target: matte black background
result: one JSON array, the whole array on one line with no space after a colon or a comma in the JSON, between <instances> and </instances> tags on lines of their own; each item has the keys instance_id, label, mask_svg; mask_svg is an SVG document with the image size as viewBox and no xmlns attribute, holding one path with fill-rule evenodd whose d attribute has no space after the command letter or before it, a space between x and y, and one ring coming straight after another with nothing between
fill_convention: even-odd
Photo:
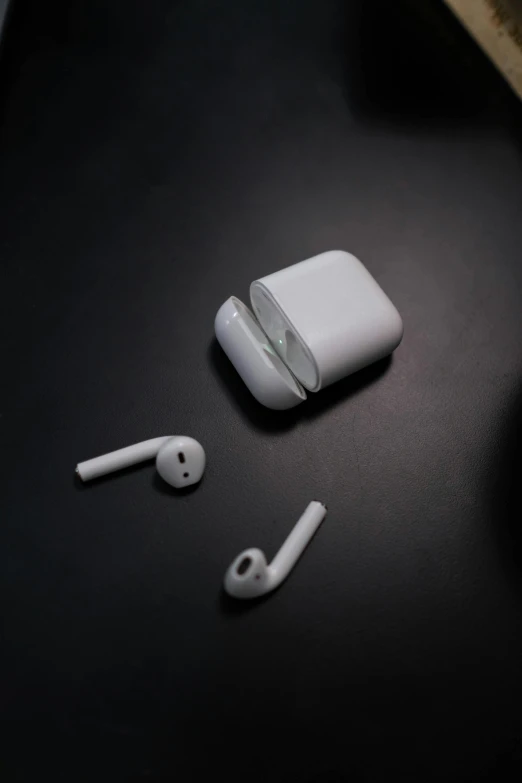
<instances>
[{"instance_id":1,"label":"matte black background","mask_svg":"<svg viewBox=\"0 0 522 783\"><path fill-rule=\"evenodd\" d=\"M134 777L286 783L519 780L522 768L521 455L517 441L522 421L522 156L520 110L516 99L448 11L437 3L258 0L247 2L84 0L19 2L7 33L1 61L0 193L3 344L1 582L4 628L1 710L4 778L26 780L51 771L70 780L125 780ZM405 338L392 359L318 394L294 412L274 414L252 400L213 340L213 314L231 293L247 300L249 281L326 249L344 248L361 257L405 318ZM205 445L209 464L201 487L180 496L160 482L150 464L83 488L72 477L76 462L147 437L189 433ZM327 501L329 516L283 589L263 601L239 606L220 593L225 568L241 548L258 545L271 557L310 498Z\"/></svg>"}]
</instances>

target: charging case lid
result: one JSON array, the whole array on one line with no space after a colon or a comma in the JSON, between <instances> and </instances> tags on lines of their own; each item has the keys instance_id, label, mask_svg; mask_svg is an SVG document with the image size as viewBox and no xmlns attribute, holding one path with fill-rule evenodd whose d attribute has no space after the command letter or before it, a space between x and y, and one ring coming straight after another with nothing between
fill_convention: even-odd
<instances>
[{"instance_id":1,"label":"charging case lid","mask_svg":"<svg viewBox=\"0 0 522 783\"><path fill-rule=\"evenodd\" d=\"M259 323L246 305L235 297L230 297L221 306L215 318L215 334L221 346L254 397L262 404L272 409L281 410L292 408L304 401L307 396L303 387L290 371L273 347Z\"/></svg>"}]
</instances>

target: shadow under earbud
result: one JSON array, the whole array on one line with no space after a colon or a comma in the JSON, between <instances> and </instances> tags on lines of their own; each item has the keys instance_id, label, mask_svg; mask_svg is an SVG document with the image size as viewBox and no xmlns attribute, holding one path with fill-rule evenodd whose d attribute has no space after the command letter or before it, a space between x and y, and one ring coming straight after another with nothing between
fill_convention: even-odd
<instances>
[{"instance_id":1,"label":"shadow under earbud","mask_svg":"<svg viewBox=\"0 0 522 783\"><path fill-rule=\"evenodd\" d=\"M75 471L73 477L73 483L75 488L79 491L86 491L106 483L122 480L127 476L137 473L145 467L145 463L139 463L128 467L120 469L96 478L84 482Z\"/></svg>"},{"instance_id":2,"label":"shadow under earbud","mask_svg":"<svg viewBox=\"0 0 522 783\"><path fill-rule=\"evenodd\" d=\"M75 471L73 478L73 482L74 486L77 491L86 491L97 486L112 482L123 480L127 476L137 473L147 468L143 462L135 465L127 467L85 482L84 483ZM151 482L154 489L161 494L172 496L184 496L189 495L196 491L201 484L201 481L183 488L175 488L170 485L160 477L154 465L149 464L148 468L153 470Z\"/></svg>"},{"instance_id":3,"label":"shadow under earbud","mask_svg":"<svg viewBox=\"0 0 522 783\"><path fill-rule=\"evenodd\" d=\"M243 615L264 603L270 598L275 591L271 591L265 594L255 598L243 599L239 599L231 597L222 586L218 600L218 607L221 613L230 616Z\"/></svg>"},{"instance_id":4,"label":"shadow under earbud","mask_svg":"<svg viewBox=\"0 0 522 783\"><path fill-rule=\"evenodd\" d=\"M191 495L199 488L203 480L185 487L179 488L175 488L162 479L155 469L152 481L152 485L156 491L161 494L176 497Z\"/></svg>"},{"instance_id":5,"label":"shadow under earbud","mask_svg":"<svg viewBox=\"0 0 522 783\"><path fill-rule=\"evenodd\" d=\"M380 378L388 369L392 362L391 355L316 393L308 392L307 400L292 409L280 411L274 411L264 407L251 394L215 338L209 346L209 356L211 367L222 385L226 389L240 413L256 428L265 432L284 432L294 427L300 420L313 418L320 415L336 405L348 399Z\"/></svg>"}]
</instances>

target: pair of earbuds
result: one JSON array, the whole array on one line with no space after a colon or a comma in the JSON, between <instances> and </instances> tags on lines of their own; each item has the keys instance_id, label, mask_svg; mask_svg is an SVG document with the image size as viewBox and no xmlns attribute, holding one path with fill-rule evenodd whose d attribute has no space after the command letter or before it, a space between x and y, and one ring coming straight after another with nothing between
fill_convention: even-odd
<instances>
[{"instance_id":1,"label":"pair of earbuds","mask_svg":"<svg viewBox=\"0 0 522 783\"><path fill-rule=\"evenodd\" d=\"M82 481L88 481L156 457L156 469L162 479L172 486L179 489L198 483L203 475L206 463L206 455L200 443L191 437L183 436L166 436L152 439L79 463L76 468L76 473ZM270 564L261 550L252 548L245 550L235 558L225 575L224 588L230 596L241 599L255 598L267 594L279 586L289 574L328 512L326 506L318 501L311 501Z\"/></svg>"}]
</instances>

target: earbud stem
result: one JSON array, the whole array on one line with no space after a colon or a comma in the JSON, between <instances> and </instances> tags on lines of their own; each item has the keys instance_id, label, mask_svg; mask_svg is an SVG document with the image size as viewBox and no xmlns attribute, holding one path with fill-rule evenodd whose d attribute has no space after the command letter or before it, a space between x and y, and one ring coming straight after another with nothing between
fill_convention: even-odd
<instances>
[{"instance_id":1,"label":"earbud stem","mask_svg":"<svg viewBox=\"0 0 522 783\"><path fill-rule=\"evenodd\" d=\"M144 441L140 443L79 463L76 468L77 475L85 482L110 473L133 465L155 457L161 447L166 441L170 440L171 436L165 436Z\"/></svg>"},{"instance_id":2,"label":"earbud stem","mask_svg":"<svg viewBox=\"0 0 522 783\"><path fill-rule=\"evenodd\" d=\"M327 512L327 507L317 501L311 501L269 566L271 574L271 582L274 587L278 585L287 577L322 522Z\"/></svg>"}]
</instances>

